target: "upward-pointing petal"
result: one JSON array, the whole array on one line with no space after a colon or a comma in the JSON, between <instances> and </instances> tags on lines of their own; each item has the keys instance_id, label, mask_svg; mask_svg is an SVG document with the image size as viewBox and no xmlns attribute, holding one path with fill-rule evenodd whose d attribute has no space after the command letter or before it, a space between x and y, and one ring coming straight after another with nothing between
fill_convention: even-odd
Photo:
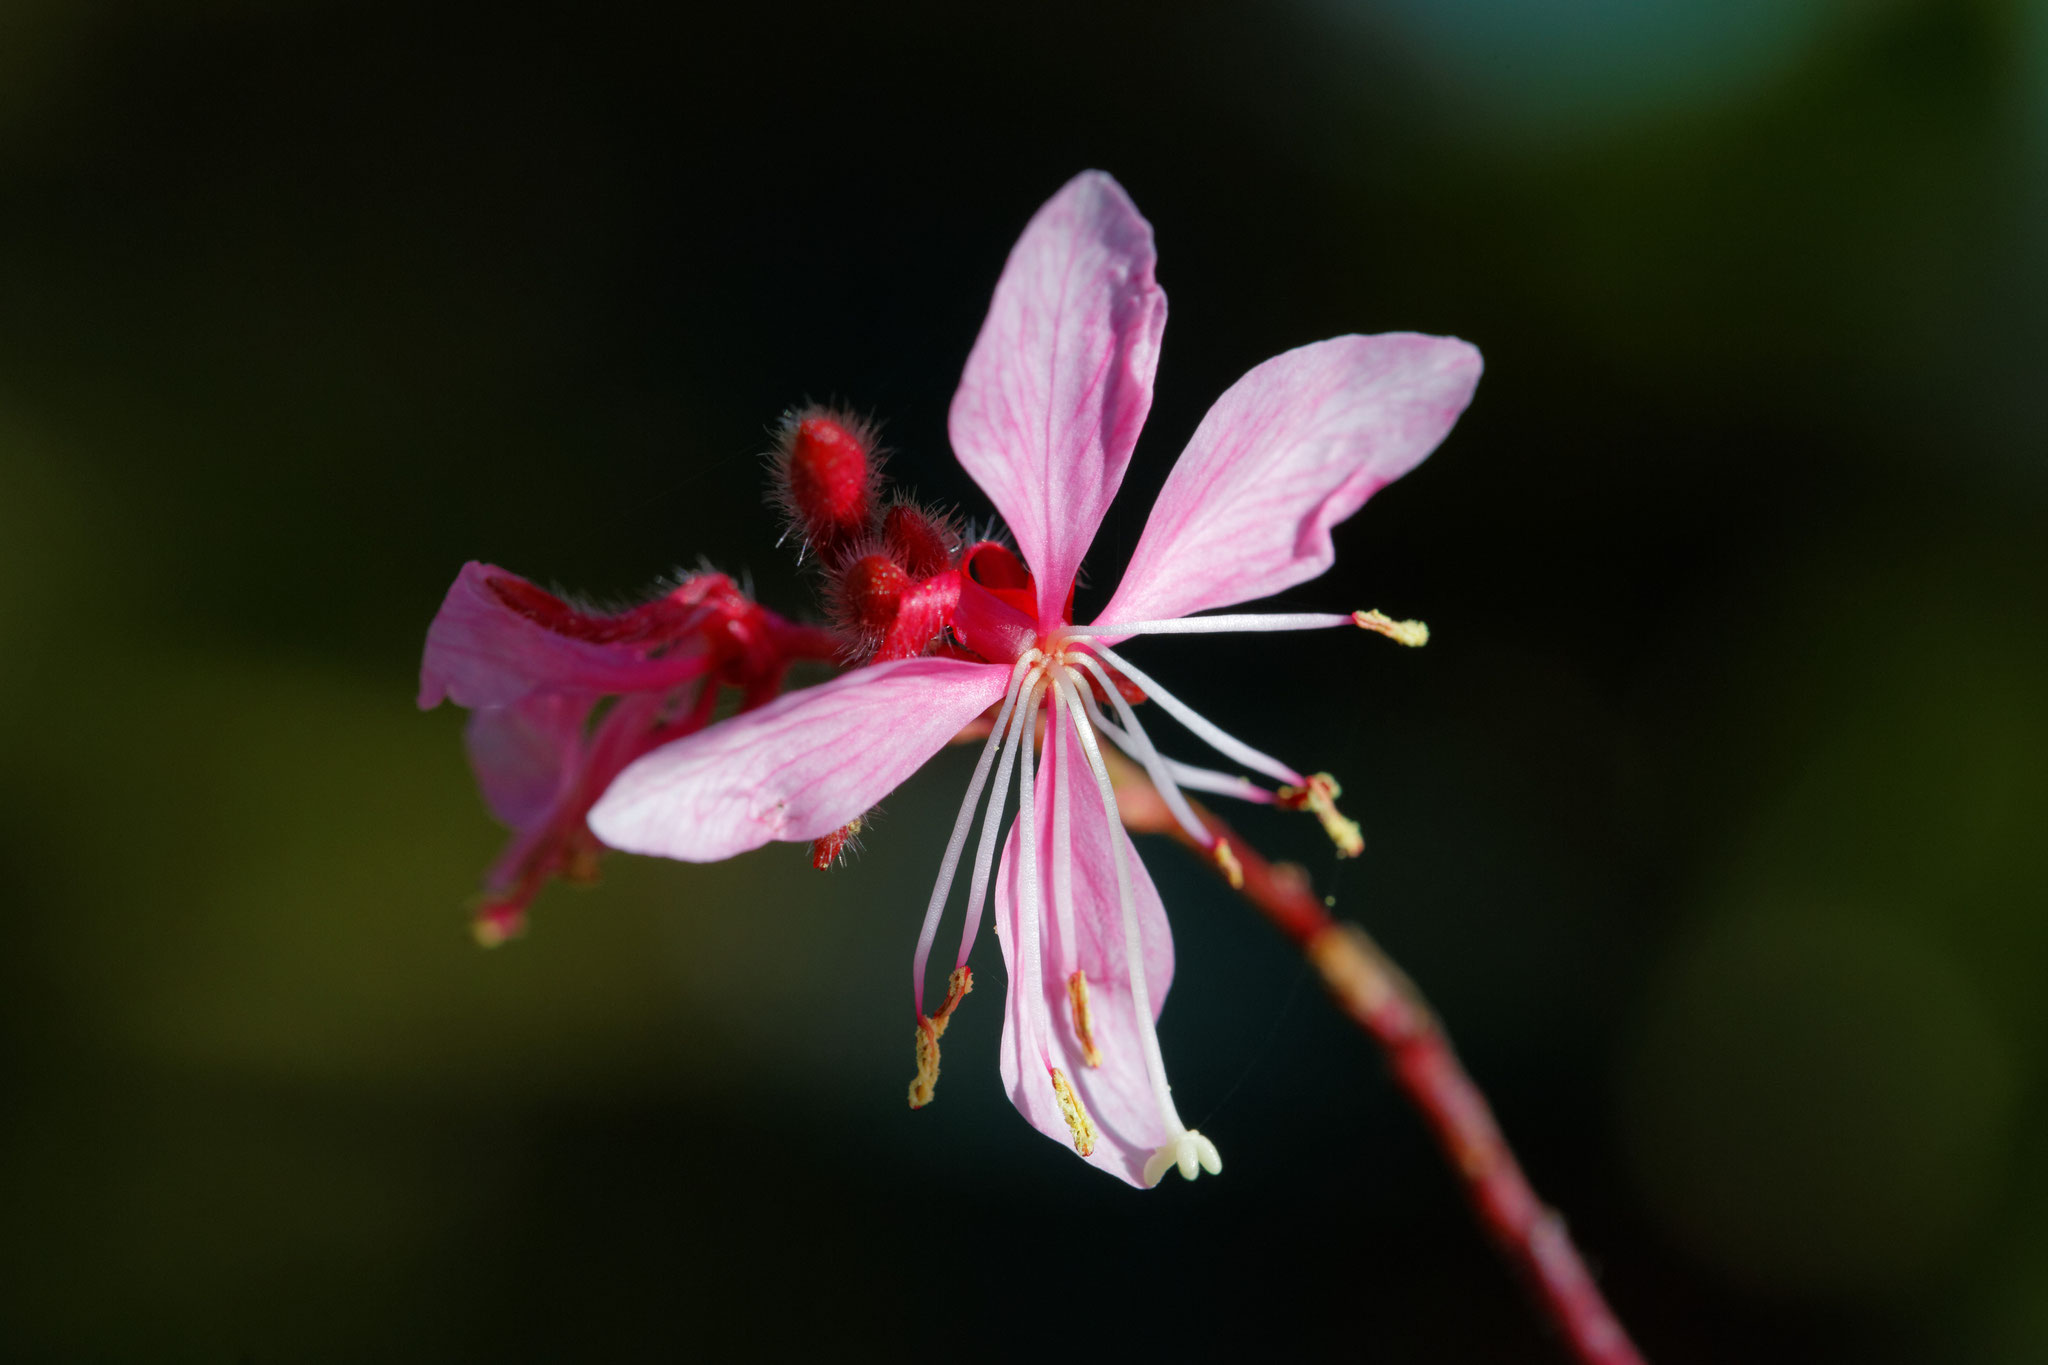
<instances>
[{"instance_id":1,"label":"upward-pointing petal","mask_svg":"<svg viewBox=\"0 0 2048 1365\"><path fill-rule=\"evenodd\" d=\"M776 840L804 841L824 836L865 813L1004 693L1008 667L934 658L918 658L864 668L738 715L649 753L625 769L589 813L590 829L606 844L625 851L696 861L716 861Z\"/></svg>"},{"instance_id":2,"label":"upward-pointing petal","mask_svg":"<svg viewBox=\"0 0 2048 1365\"><path fill-rule=\"evenodd\" d=\"M1002 515L1037 580L1042 629L1056 624L1078 566L1120 483L1149 407L1167 303L1154 278L1155 257L1151 228L1112 177L1092 170L1074 178L1038 211L1011 252L950 410L949 431L956 455Z\"/></svg>"},{"instance_id":3,"label":"upward-pointing petal","mask_svg":"<svg viewBox=\"0 0 2048 1365\"><path fill-rule=\"evenodd\" d=\"M1413 334L1338 337L1283 353L1250 370L1213 405L1163 487L1125 575L1099 622L1160 620L1267 596L1322 574L1334 560L1329 528L1354 514L1374 492L1419 464L1441 441L1469 401L1482 370L1479 352L1464 341Z\"/></svg>"}]
</instances>

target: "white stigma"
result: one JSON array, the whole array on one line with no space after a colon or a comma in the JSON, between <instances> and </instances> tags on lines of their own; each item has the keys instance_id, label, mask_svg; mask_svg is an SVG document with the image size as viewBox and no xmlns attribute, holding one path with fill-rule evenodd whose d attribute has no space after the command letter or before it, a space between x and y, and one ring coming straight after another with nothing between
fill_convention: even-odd
<instances>
[{"instance_id":1,"label":"white stigma","mask_svg":"<svg viewBox=\"0 0 2048 1365\"><path fill-rule=\"evenodd\" d=\"M1194 1180L1201 1170L1216 1176L1221 1170L1220 1155L1212 1142L1197 1131L1185 1130L1155 1151L1147 1161L1144 1171L1145 1184L1149 1187L1157 1184L1169 1169L1177 1167L1185 1180Z\"/></svg>"}]
</instances>

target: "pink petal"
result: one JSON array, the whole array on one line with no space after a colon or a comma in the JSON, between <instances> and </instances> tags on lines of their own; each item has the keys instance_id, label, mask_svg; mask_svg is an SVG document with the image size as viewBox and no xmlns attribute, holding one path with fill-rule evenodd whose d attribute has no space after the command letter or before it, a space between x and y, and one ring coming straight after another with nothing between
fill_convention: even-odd
<instances>
[{"instance_id":1,"label":"pink petal","mask_svg":"<svg viewBox=\"0 0 2048 1365\"><path fill-rule=\"evenodd\" d=\"M691 636L665 646L648 640L608 642L579 639L552 629L515 609L493 583L505 583L537 593L525 580L500 568L472 561L464 566L430 626L423 656L419 705L427 710L446 698L471 708L509 705L540 690L561 689L590 693L617 693L671 688L703 674L710 663L700 641Z\"/></svg>"},{"instance_id":2,"label":"pink petal","mask_svg":"<svg viewBox=\"0 0 2048 1365\"><path fill-rule=\"evenodd\" d=\"M1004 518L1038 583L1042 628L1056 625L1076 570L1119 484L1149 407L1167 301L1155 281L1152 230L1117 183L1102 172L1085 172L1068 183L1035 214L1010 255L951 407L949 429L955 453Z\"/></svg>"},{"instance_id":3,"label":"pink petal","mask_svg":"<svg viewBox=\"0 0 2048 1365\"><path fill-rule=\"evenodd\" d=\"M487 805L498 821L515 830L529 830L545 822L579 762L584 726L598 698L560 693L547 693L527 698L512 706L473 711L464 733L470 761Z\"/></svg>"},{"instance_id":4,"label":"pink petal","mask_svg":"<svg viewBox=\"0 0 2048 1365\"><path fill-rule=\"evenodd\" d=\"M1117 593L1098 619L1101 623L1167 619L1273 594L1322 574L1334 560L1329 529L1357 511L1374 492L1413 468L1438 445L1469 401L1482 369L1477 349L1457 339L1397 333L1333 338L1283 353L1250 370L1213 405L1164 485Z\"/></svg>"},{"instance_id":5,"label":"pink petal","mask_svg":"<svg viewBox=\"0 0 2048 1365\"><path fill-rule=\"evenodd\" d=\"M1174 961L1170 929L1159 895L1124 828L1106 820L1095 785L1070 728L1063 728L1055 759L1069 765L1074 944L1065 943L1051 898L1055 856L1051 766L1038 770L1036 799L1041 893L1041 979L1034 993L1020 981L1019 832L1012 826L996 885L997 926L1009 982L1000 1057L1002 1078L1015 1106L1034 1128L1071 1149L1074 1141L1045 1066L1057 1066L1080 1096L1098 1135L1089 1163L1142 1189L1145 1161L1167 1138L1145 1067L1130 977L1110 839L1121 841L1133 881L1148 985L1155 1020L1171 983ZM1093 1031L1103 1065L1087 1067L1075 1028L1067 981L1074 966L1086 973Z\"/></svg>"},{"instance_id":6,"label":"pink petal","mask_svg":"<svg viewBox=\"0 0 2048 1365\"><path fill-rule=\"evenodd\" d=\"M589 813L590 827L603 842L626 851L694 861L717 861L775 840L804 841L824 836L864 814L1005 693L1009 668L942 658L917 658L867 667L736 716L649 753L625 769Z\"/></svg>"}]
</instances>

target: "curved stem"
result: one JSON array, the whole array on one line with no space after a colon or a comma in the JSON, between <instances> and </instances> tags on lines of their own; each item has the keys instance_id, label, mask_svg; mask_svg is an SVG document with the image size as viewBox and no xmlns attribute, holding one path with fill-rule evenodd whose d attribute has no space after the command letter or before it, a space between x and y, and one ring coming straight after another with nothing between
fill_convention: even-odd
<instances>
[{"instance_id":1,"label":"curved stem","mask_svg":"<svg viewBox=\"0 0 2048 1365\"><path fill-rule=\"evenodd\" d=\"M1441 1025L1410 981L1359 925L1334 920L1298 866L1269 864L1212 811L1192 803L1212 839L1228 840L1242 871L1241 894L1306 953L1338 1005L1380 1046L1402 1091L1423 1117L1485 1232L1517 1271L1580 1365L1642 1365L1642 1358L1607 1303L1556 1211L1545 1205L1532 1189L1479 1088L1465 1071ZM1120 811L1129 830L1169 835L1216 867L1205 846L1186 833L1142 771L1110 755Z\"/></svg>"}]
</instances>

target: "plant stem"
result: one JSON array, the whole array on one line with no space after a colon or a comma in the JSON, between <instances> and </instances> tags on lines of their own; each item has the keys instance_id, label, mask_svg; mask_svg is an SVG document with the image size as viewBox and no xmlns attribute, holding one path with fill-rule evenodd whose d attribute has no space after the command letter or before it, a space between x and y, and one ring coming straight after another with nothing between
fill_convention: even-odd
<instances>
[{"instance_id":1,"label":"plant stem","mask_svg":"<svg viewBox=\"0 0 2048 1365\"><path fill-rule=\"evenodd\" d=\"M1445 1032L1412 983L1359 925L1333 919L1300 866L1269 863L1218 817L1196 802L1190 804L1212 835L1228 841L1241 875L1240 893L1305 952L1338 1005L1384 1050L1396 1082L1421 1114L1459 1181L1481 1226L1518 1272L1576 1360L1586 1365L1642 1365L1642 1358L1602 1295L1557 1212L1538 1199L1506 1141L1486 1100L1462 1066ZM1219 863L1181 828L1144 774L1126 762L1113 767L1124 822L1133 831L1166 834L1198 853L1221 874Z\"/></svg>"}]
</instances>

